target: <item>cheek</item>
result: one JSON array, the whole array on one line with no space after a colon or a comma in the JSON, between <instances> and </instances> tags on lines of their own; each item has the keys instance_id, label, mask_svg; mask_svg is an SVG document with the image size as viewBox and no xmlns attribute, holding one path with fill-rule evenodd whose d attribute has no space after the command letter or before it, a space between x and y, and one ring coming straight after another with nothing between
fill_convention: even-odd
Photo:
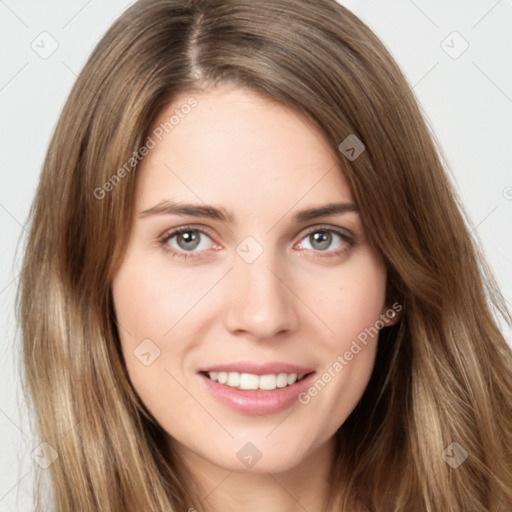
<instances>
[{"instance_id":1,"label":"cheek","mask_svg":"<svg viewBox=\"0 0 512 512\"><path fill-rule=\"evenodd\" d=\"M157 418L172 416L180 389L171 376L175 373L171 362L176 359L177 353L181 348L172 342L172 328L186 313L188 299L176 283L176 277L163 271L155 265L147 265L142 256L132 253L124 262L112 284L112 293L120 340L125 363L130 379L142 401Z\"/></svg>"},{"instance_id":2,"label":"cheek","mask_svg":"<svg viewBox=\"0 0 512 512\"><path fill-rule=\"evenodd\" d=\"M137 391L145 403L162 414L170 414L172 410L166 411L159 397L174 395L181 398L182 389L172 377L174 376L181 382L187 358L187 353L195 348L197 341L202 339L209 322L200 322L205 307L211 309L205 294L219 279L219 272L188 272L181 269L171 268L164 258L154 258L149 265L147 255L135 251L129 252L112 285L112 293L120 340L125 364L131 380Z\"/></svg>"},{"instance_id":3,"label":"cheek","mask_svg":"<svg viewBox=\"0 0 512 512\"><path fill-rule=\"evenodd\" d=\"M318 315L333 332L322 338L322 344L319 350L322 354L323 367L314 383L302 397L301 402L315 408L319 416L334 429L342 424L360 400L372 374L376 355L381 314L385 304L386 270L375 258L368 256L357 261L357 265L347 265L336 280L336 284L324 282L323 294L317 293Z\"/></svg>"},{"instance_id":4,"label":"cheek","mask_svg":"<svg viewBox=\"0 0 512 512\"><path fill-rule=\"evenodd\" d=\"M369 255L365 258L361 258L356 264L343 268L336 280L331 280L315 293L318 306L318 316L322 318L331 331L330 335L323 339L330 350L341 351L349 350L352 341L364 337L368 330L374 327L378 321L385 305L386 273L384 266L373 256Z\"/></svg>"},{"instance_id":5,"label":"cheek","mask_svg":"<svg viewBox=\"0 0 512 512\"><path fill-rule=\"evenodd\" d=\"M154 381L156 373L155 368L160 367L165 352L163 343L166 339L165 335L176 321L174 317L183 309L174 288L167 283L168 278L153 266L149 266L142 257L132 253L124 262L112 284L112 294L119 335L127 369L133 381L137 382L137 387L143 387Z\"/></svg>"},{"instance_id":6,"label":"cheek","mask_svg":"<svg viewBox=\"0 0 512 512\"><path fill-rule=\"evenodd\" d=\"M125 334L129 333L133 338L150 337L162 338L182 319L201 298L208 283L196 281L190 272L171 271L168 267L156 264L149 265L144 260L143 256L139 257L134 253L123 265L113 283L112 290L116 316L121 328L125 326Z\"/></svg>"}]
</instances>

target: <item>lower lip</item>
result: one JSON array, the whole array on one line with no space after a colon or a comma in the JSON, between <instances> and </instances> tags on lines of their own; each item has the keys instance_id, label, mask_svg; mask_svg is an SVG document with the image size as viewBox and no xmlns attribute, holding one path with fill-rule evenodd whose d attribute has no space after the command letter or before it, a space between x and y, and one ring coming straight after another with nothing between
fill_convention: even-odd
<instances>
[{"instance_id":1,"label":"lower lip","mask_svg":"<svg viewBox=\"0 0 512 512\"><path fill-rule=\"evenodd\" d=\"M265 415L279 412L291 406L294 402L298 402L298 395L306 390L311 384L314 372L305 377L300 381L286 387L268 391L262 390L242 390L235 388L213 381L203 374L199 374L209 391L222 403L239 412L249 415Z\"/></svg>"}]
</instances>

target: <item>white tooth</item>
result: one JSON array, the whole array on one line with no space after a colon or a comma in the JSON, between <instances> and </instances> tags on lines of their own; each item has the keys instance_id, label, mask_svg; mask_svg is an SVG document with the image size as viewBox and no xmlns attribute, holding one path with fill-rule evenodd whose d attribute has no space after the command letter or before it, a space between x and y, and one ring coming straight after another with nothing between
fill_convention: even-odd
<instances>
[{"instance_id":1,"label":"white tooth","mask_svg":"<svg viewBox=\"0 0 512 512\"><path fill-rule=\"evenodd\" d=\"M276 381L276 385L278 388L282 388L286 386L287 384L287 374L285 373L279 373L277 376Z\"/></svg>"},{"instance_id":2,"label":"white tooth","mask_svg":"<svg viewBox=\"0 0 512 512\"><path fill-rule=\"evenodd\" d=\"M261 376L245 373L241 374L237 372L209 372L208 375L211 380L227 385L234 388L238 388L242 390L274 390L277 388L282 388L293 384L297 381L303 378L305 374L288 374L284 373L274 374L269 374Z\"/></svg>"},{"instance_id":3,"label":"white tooth","mask_svg":"<svg viewBox=\"0 0 512 512\"><path fill-rule=\"evenodd\" d=\"M296 373L292 373L287 376L287 384L290 385L291 385L297 381L297 375Z\"/></svg>"},{"instance_id":4,"label":"white tooth","mask_svg":"<svg viewBox=\"0 0 512 512\"><path fill-rule=\"evenodd\" d=\"M240 384L240 374L236 372L229 372L228 375L227 385L231 386L232 387L238 387Z\"/></svg>"},{"instance_id":5,"label":"white tooth","mask_svg":"<svg viewBox=\"0 0 512 512\"><path fill-rule=\"evenodd\" d=\"M276 389L276 383L277 379L275 374L270 374L266 375L260 376L259 381L259 388L265 390L272 390Z\"/></svg>"},{"instance_id":6,"label":"white tooth","mask_svg":"<svg viewBox=\"0 0 512 512\"><path fill-rule=\"evenodd\" d=\"M258 389L259 385L259 377L256 375L244 373L243 372L240 376L240 381L239 388L243 390L254 390Z\"/></svg>"}]
</instances>

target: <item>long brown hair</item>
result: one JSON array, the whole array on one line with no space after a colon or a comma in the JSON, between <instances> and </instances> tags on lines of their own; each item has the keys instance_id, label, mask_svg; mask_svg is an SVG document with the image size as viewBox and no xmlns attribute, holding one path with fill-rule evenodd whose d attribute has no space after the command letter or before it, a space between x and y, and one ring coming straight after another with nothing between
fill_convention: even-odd
<instances>
[{"instance_id":1,"label":"long brown hair","mask_svg":"<svg viewBox=\"0 0 512 512\"><path fill-rule=\"evenodd\" d=\"M381 331L374 373L359 404L337 433L338 447L332 472L330 506L341 494L357 496L372 511L512 511L512 353L497 326L496 315L511 319L489 270L469 232L463 211L441 164L441 152L400 69L378 38L356 16L333 0L143 0L134 4L114 23L92 53L70 93L48 149L31 215L31 224L18 297L27 398L33 407L37 435L54 448L59 458L49 467L55 511L184 511L202 506L177 455L163 450L165 434L132 389L122 358L110 287L131 230L137 164L151 124L158 112L182 91L191 93L227 84L245 88L303 114L321 130L338 159L356 201L372 246L385 258L388 271L388 296L403 306L400 322ZM359 158L349 159L337 147L352 134L366 146ZM456 468L445 461L455 451L468 457ZM47 510L37 492L36 510Z\"/></svg>"}]
</instances>

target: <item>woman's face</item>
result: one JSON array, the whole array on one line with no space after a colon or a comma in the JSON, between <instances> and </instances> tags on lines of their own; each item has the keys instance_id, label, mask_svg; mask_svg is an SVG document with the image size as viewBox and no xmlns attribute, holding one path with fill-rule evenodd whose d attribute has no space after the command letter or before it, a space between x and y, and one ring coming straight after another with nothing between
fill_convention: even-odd
<instances>
[{"instance_id":1,"label":"woman's face","mask_svg":"<svg viewBox=\"0 0 512 512\"><path fill-rule=\"evenodd\" d=\"M137 170L136 220L125 257L113 283L113 296L125 361L132 383L143 402L166 432L173 447L228 470L275 471L291 469L326 446L360 400L372 372L377 345L375 330L389 306L385 302L386 271L382 261L370 248L354 200L334 156L316 128L297 114L241 89L223 89L207 93L181 95L155 121L147 153ZM321 212L328 205L338 207Z\"/></svg>"}]
</instances>

